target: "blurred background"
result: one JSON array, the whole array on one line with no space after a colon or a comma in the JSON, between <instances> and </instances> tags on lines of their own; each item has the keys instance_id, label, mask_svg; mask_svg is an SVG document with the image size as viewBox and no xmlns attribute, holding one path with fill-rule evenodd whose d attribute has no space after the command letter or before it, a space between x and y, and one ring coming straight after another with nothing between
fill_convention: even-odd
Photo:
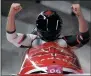
<instances>
[{"instance_id":1,"label":"blurred background","mask_svg":"<svg viewBox=\"0 0 91 76\"><path fill-rule=\"evenodd\" d=\"M2 65L2 76L11 76L13 74L17 74L19 72L22 62L23 58L25 54L26 49L18 48L13 45L7 41L6 36L6 32L5 30L7 18L9 10L10 7L12 3L16 2L21 4L23 9L16 15L16 19L15 23L16 23L17 32L24 33L24 34L29 33L31 33L32 32L34 27L35 27L35 23L37 15L42 11L46 10L47 9L52 9L56 11L57 11L57 12L60 16L61 18L62 16L63 22L62 35L70 35L77 34L78 32L78 22L75 16L72 16L71 4L72 5L74 3L79 3L81 6L84 17L88 23L89 27L90 30L91 28L91 18L90 20L91 12L91 1L82 1L78 0L74 1L56 1L52 0L54 1L34 0L2 0L1 9L1 20L2 18L1 23L2 21L1 26L1 35L2 45L1 50L2 48L1 52L2 54L1 58L2 62L1 61ZM85 74L90 74L90 67L91 61L90 57L91 53L90 49L91 45L90 40L87 44L80 48L75 50L75 52L78 57ZM90 36L91 34L91 29L90 31Z\"/></svg>"}]
</instances>

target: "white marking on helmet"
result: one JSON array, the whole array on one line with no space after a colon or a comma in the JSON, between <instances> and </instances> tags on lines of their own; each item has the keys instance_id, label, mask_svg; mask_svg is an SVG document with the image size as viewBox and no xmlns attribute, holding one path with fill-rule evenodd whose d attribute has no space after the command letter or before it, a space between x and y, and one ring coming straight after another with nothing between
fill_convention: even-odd
<instances>
[{"instance_id":1,"label":"white marking on helmet","mask_svg":"<svg viewBox=\"0 0 91 76\"><path fill-rule=\"evenodd\" d=\"M43 17L43 12L42 12L38 15L42 15Z\"/></svg>"},{"instance_id":2,"label":"white marking on helmet","mask_svg":"<svg viewBox=\"0 0 91 76\"><path fill-rule=\"evenodd\" d=\"M44 11L42 12L38 15L42 15L45 21L46 18L43 14Z\"/></svg>"},{"instance_id":3,"label":"white marking on helmet","mask_svg":"<svg viewBox=\"0 0 91 76\"><path fill-rule=\"evenodd\" d=\"M56 23L57 27L56 25L56 31L58 28L58 24L59 20L57 20L57 25Z\"/></svg>"},{"instance_id":4,"label":"white marking on helmet","mask_svg":"<svg viewBox=\"0 0 91 76\"><path fill-rule=\"evenodd\" d=\"M44 17L43 15L45 21L46 18L45 15Z\"/></svg>"},{"instance_id":5,"label":"white marking on helmet","mask_svg":"<svg viewBox=\"0 0 91 76\"><path fill-rule=\"evenodd\" d=\"M47 32L48 30L48 18L47 20Z\"/></svg>"}]
</instances>

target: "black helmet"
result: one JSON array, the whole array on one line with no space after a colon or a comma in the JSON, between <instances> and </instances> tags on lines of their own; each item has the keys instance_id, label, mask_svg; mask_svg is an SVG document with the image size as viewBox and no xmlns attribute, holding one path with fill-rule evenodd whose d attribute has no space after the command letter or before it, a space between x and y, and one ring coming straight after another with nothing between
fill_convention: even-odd
<instances>
[{"instance_id":1,"label":"black helmet","mask_svg":"<svg viewBox=\"0 0 91 76\"><path fill-rule=\"evenodd\" d=\"M62 20L56 12L52 10L48 10L41 12L38 16L38 17L36 21L36 25L38 33L38 34L43 40L48 41L53 41L57 39L60 35L61 30Z\"/></svg>"}]
</instances>

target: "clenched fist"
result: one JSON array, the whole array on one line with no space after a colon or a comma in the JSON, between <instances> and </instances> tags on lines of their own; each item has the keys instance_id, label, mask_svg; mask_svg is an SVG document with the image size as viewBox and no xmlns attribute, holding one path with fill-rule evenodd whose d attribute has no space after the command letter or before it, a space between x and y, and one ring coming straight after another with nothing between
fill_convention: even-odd
<instances>
[{"instance_id":1,"label":"clenched fist","mask_svg":"<svg viewBox=\"0 0 91 76\"><path fill-rule=\"evenodd\" d=\"M10 10L9 14L11 14L16 15L22 8L20 4L18 3L13 3L10 8Z\"/></svg>"},{"instance_id":2,"label":"clenched fist","mask_svg":"<svg viewBox=\"0 0 91 76\"><path fill-rule=\"evenodd\" d=\"M80 4L72 4L72 10L76 15L77 17L82 15Z\"/></svg>"}]
</instances>

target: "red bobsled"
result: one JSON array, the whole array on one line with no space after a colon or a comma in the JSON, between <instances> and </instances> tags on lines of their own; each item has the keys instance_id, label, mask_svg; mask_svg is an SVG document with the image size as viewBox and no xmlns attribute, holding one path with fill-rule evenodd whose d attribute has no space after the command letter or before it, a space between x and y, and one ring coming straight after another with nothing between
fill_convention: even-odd
<instances>
[{"instance_id":1,"label":"red bobsled","mask_svg":"<svg viewBox=\"0 0 91 76\"><path fill-rule=\"evenodd\" d=\"M28 49L26 54L22 65L19 73L19 76L26 75L24 76L28 75L27 76L31 74L63 74L61 75L68 74L77 74L82 73L82 70L79 63L77 58L73 51L69 48L67 47L63 47L59 46L56 42L48 42L43 44L42 44L38 46Z\"/></svg>"}]
</instances>

